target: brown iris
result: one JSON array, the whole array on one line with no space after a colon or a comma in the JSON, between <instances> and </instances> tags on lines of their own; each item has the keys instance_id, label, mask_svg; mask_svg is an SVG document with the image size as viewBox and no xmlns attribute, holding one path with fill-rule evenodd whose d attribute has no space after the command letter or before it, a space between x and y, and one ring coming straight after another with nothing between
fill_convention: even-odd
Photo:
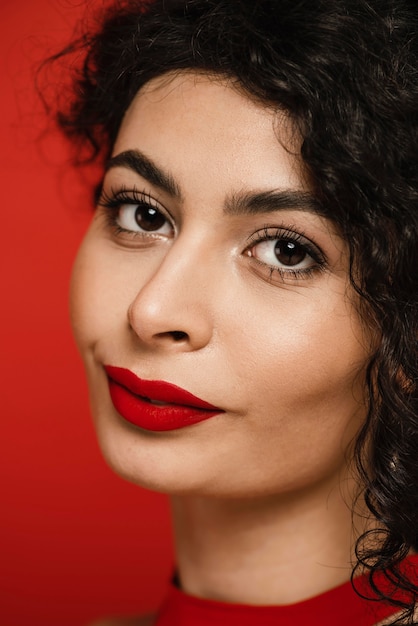
<instances>
[{"instance_id":1,"label":"brown iris","mask_svg":"<svg viewBox=\"0 0 418 626\"><path fill-rule=\"evenodd\" d=\"M297 265L303 261L306 257L306 251L298 243L291 241L282 240L278 240L275 246L274 251L277 258L283 265L288 266L293 266Z\"/></svg>"},{"instance_id":2,"label":"brown iris","mask_svg":"<svg viewBox=\"0 0 418 626\"><path fill-rule=\"evenodd\" d=\"M157 209L149 205L145 204L139 204L135 212L135 220L138 225L142 230L147 231L156 231L160 229L165 223L166 219L162 213Z\"/></svg>"}]
</instances>

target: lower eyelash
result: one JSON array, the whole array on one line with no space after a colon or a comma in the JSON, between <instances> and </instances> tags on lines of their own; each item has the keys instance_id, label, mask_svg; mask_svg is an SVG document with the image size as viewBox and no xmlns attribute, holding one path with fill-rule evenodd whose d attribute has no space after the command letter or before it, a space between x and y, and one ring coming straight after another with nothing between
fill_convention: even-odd
<instances>
[{"instance_id":1,"label":"lower eyelash","mask_svg":"<svg viewBox=\"0 0 418 626\"><path fill-rule=\"evenodd\" d=\"M314 267L300 269L298 270L290 268L286 270L282 268L278 267L274 267L266 264L261 261L255 257L251 257L253 261L269 272L269 280L273 280L273 275L277 275L284 281L291 279L296 280L307 279L311 277L316 273L325 271L326 267L324 263L315 265Z\"/></svg>"},{"instance_id":2,"label":"lower eyelash","mask_svg":"<svg viewBox=\"0 0 418 626\"><path fill-rule=\"evenodd\" d=\"M293 279L302 279L310 277L316 273L324 270L324 266L316 266L299 270L290 269L288 270L284 270L281 268L277 268L269 266L270 279L274 273L278 273L281 278L286 279L292 278Z\"/></svg>"}]
</instances>

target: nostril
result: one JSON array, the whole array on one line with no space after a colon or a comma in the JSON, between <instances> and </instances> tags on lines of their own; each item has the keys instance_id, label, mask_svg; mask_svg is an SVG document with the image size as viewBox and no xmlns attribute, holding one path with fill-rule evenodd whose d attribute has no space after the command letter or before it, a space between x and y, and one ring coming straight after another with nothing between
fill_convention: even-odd
<instances>
[{"instance_id":1,"label":"nostril","mask_svg":"<svg viewBox=\"0 0 418 626\"><path fill-rule=\"evenodd\" d=\"M187 334L185 332L181 331L171 331L171 333L170 333L175 341L180 341L186 338L187 336Z\"/></svg>"}]
</instances>

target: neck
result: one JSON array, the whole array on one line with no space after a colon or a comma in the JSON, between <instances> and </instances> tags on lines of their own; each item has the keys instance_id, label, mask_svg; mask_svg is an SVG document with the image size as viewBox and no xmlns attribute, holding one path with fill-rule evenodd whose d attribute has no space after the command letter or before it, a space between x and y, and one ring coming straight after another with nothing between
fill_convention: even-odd
<instances>
[{"instance_id":1,"label":"neck","mask_svg":"<svg viewBox=\"0 0 418 626\"><path fill-rule=\"evenodd\" d=\"M352 529L365 530L364 517L353 514L346 502L353 502L354 485L348 480L341 484L322 484L307 493L296 495L232 501L213 498L180 496L172 499L172 507L179 579L183 590L196 596L229 602L260 605L289 604L317 595L348 580L351 574L355 537Z\"/></svg>"}]
</instances>

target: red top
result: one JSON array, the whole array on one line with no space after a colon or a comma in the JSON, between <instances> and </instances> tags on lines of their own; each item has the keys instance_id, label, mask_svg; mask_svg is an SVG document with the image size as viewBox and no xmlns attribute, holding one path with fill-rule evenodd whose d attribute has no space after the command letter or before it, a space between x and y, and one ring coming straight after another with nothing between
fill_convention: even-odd
<instances>
[{"instance_id":1,"label":"red top","mask_svg":"<svg viewBox=\"0 0 418 626\"><path fill-rule=\"evenodd\" d=\"M274 606L260 606L235 604L204 599L188 595L173 585L169 589L165 601L158 614L155 626L300 626L306 624L314 626L373 626L385 618L398 612L398 608L389 605L380 601L372 601L361 599L353 589L351 583L347 582L320 595L295 604ZM418 556L416 555L407 559L405 566L408 570L408 575L418 582ZM374 597L368 585L366 575L356 579L356 588L369 597Z\"/></svg>"}]
</instances>

